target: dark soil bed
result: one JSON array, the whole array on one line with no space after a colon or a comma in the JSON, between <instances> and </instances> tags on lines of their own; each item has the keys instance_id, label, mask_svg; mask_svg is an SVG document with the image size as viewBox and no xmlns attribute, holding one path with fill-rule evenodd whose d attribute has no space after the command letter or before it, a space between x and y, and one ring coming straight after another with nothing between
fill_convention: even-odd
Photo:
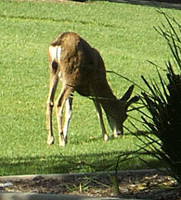
<instances>
[{"instance_id":1,"label":"dark soil bed","mask_svg":"<svg viewBox=\"0 0 181 200\"><path fill-rule=\"evenodd\" d=\"M17 178L12 180L8 178L9 179L0 179L0 190L8 192L18 192L25 193L29 192L34 193L43 193L58 194L79 195L96 197L101 196L109 197L113 197L117 196L112 182L110 176L106 174L101 174L95 175L71 175L61 178L57 178L49 176L38 176L31 178ZM138 172L127 172L118 174L119 190L119 196L124 198L151 199L171 199L169 200L181 199L181 189L175 180L170 177L154 171L155 172L146 172L142 173ZM112 173L111 177L114 177Z\"/></svg>"}]
</instances>

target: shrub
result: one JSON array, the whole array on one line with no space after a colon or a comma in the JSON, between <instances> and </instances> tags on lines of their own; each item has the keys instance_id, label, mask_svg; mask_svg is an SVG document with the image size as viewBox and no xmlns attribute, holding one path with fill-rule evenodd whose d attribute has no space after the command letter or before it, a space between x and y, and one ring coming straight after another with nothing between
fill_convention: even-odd
<instances>
[{"instance_id":1,"label":"shrub","mask_svg":"<svg viewBox=\"0 0 181 200\"><path fill-rule=\"evenodd\" d=\"M173 62L168 62L166 67L167 71L166 78L167 76L167 84L157 67L159 80L160 84L153 80L150 80L150 84L142 75L143 82L147 85L150 93L144 92L141 93L142 98L142 102L149 114L147 112L141 113L143 114L142 119L148 129L153 135L153 136L142 134L146 140L143 140L141 136L136 136L145 144L139 149L145 151L149 154L157 158L161 162L163 162L165 167L167 168L167 172L173 177L181 184L181 131L181 39L178 37L181 32L181 26L175 21L177 20L171 18L164 13L165 18L169 27L168 28L164 25L156 29L166 40L169 47L173 56ZM177 71L177 74L174 72Z\"/></svg>"}]
</instances>

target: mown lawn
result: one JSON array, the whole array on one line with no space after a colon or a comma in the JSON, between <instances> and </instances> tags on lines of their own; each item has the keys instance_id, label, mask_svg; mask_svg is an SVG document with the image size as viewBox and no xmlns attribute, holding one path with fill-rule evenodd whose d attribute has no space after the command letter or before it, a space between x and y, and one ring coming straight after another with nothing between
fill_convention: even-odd
<instances>
[{"instance_id":1,"label":"mown lawn","mask_svg":"<svg viewBox=\"0 0 181 200\"><path fill-rule=\"evenodd\" d=\"M0 62L0 111L1 115L0 122L0 175L55 173L82 172L88 171L89 172L107 170L109 165L115 163L117 155L124 152L129 152L138 148L139 142L129 132L125 130L125 135L117 139L111 139L107 142L102 142L101 131L93 104L90 100L75 93L74 106L74 112L69 131L68 145L64 148L59 147L57 140L53 146L47 148L46 141L47 134L45 123L46 101L48 92L49 78L49 73L47 57L47 52L48 46L52 39L61 32L66 31L75 31L88 41L91 45L99 50L106 64L107 70L112 70L130 79L142 87L145 87L139 76L143 75L157 79L156 70L148 61L149 60L163 67L169 56L169 51L163 38L154 30L153 26L160 26L164 21L163 16L157 12L157 8L144 6L104 2L76 3L71 2L67 3L45 2L13 1L1 0L0 3L0 53L1 57ZM128 81L113 74L107 74L109 82L115 94L120 97L130 84ZM138 159L134 159L120 164L120 169L132 169L143 168L146 166ZM177 21L181 20L181 15L180 11L172 9L162 9L167 13L175 17ZM139 113L135 112L129 113L135 118L140 119ZM143 132L145 128L139 124L134 120L130 118ZM134 131L133 127L126 121L125 126ZM144 156L150 163L155 162L149 156ZM135 93L140 93L140 89L135 87ZM56 121L54 121L54 129L56 134ZM107 127L110 135L112 134L108 126Z\"/></svg>"}]
</instances>

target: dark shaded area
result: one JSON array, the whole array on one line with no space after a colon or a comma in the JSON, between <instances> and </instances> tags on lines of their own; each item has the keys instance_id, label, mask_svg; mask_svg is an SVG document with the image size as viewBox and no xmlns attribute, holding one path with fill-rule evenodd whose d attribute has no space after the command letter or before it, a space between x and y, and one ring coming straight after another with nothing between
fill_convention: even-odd
<instances>
[{"instance_id":1,"label":"dark shaded area","mask_svg":"<svg viewBox=\"0 0 181 200\"><path fill-rule=\"evenodd\" d=\"M151 0L107 0L110 2L125 3L136 5L148 6L160 8L164 8L179 9L180 11L181 7L181 1L173 0L153 0L155 1Z\"/></svg>"},{"instance_id":2,"label":"dark shaded area","mask_svg":"<svg viewBox=\"0 0 181 200\"><path fill-rule=\"evenodd\" d=\"M65 173L88 172L94 172L114 170L117 160L117 155L126 155L126 154L130 155L134 152L131 151L127 152L116 151L118 152L112 152L96 154L85 154L69 156L57 155L45 157L31 157L23 158L25 157L20 157L15 160L6 158L0 159L0 169L5 169L5 171L0 171L1 176L10 175L14 175L16 174L12 174L12 171L16 171L18 173L16 175L21 174L48 174ZM154 160L149 160L148 165L142 162L137 158L136 154L131 160L129 159L119 163L119 170L127 170L140 169L140 168L144 169L148 169L148 166L155 166L162 167L158 161ZM145 153L139 153L139 155L145 155Z\"/></svg>"},{"instance_id":3,"label":"dark shaded area","mask_svg":"<svg viewBox=\"0 0 181 200\"><path fill-rule=\"evenodd\" d=\"M146 1L155 2L162 2L169 3L180 4L181 2L178 0L159 0L151 1L153 0L148 0Z\"/></svg>"}]
</instances>

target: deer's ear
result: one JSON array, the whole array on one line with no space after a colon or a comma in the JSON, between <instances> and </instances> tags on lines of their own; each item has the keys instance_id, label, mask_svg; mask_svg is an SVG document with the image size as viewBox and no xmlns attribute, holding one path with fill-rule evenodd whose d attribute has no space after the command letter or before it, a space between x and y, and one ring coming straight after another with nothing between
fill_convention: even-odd
<instances>
[{"instance_id":1,"label":"deer's ear","mask_svg":"<svg viewBox=\"0 0 181 200\"><path fill-rule=\"evenodd\" d=\"M125 93L120 100L121 101L127 101L130 97L133 91L134 87L134 85L131 85Z\"/></svg>"}]
</instances>

